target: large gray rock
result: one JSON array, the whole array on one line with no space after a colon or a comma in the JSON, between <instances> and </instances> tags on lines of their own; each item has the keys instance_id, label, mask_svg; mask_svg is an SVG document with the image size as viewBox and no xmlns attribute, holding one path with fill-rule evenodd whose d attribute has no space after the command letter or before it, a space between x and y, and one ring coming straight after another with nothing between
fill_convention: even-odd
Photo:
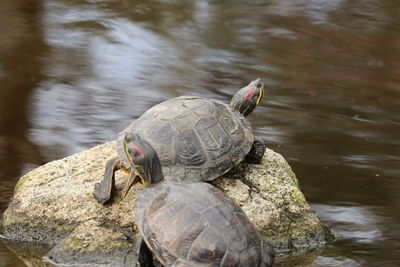
<instances>
[{"instance_id":1,"label":"large gray rock","mask_svg":"<svg viewBox=\"0 0 400 267\"><path fill-rule=\"evenodd\" d=\"M15 193L10 205L4 214L4 236L12 240L45 243L53 247L45 257L47 261L64 264L104 264L116 266L132 266L137 260L136 248L137 232L133 210L136 198L143 188L140 184L133 186L125 199L121 199L121 190L127 177L126 173L118 172L116 177L117 185L116 195L112 205L99 205L92 196L94 184L101 179L106 161L116 155L116 142L113 141L47 164L36 169L23 176L15 187ZM242 164L222 178L216 180L212 183L222 190L238 204L240 205L262 234L266 237L277 252L290 252L321 247L326 243L325 230L301 193L297 180L289 165L281 155L267 149L261 165Z\"/></svg>"}]
</instances>

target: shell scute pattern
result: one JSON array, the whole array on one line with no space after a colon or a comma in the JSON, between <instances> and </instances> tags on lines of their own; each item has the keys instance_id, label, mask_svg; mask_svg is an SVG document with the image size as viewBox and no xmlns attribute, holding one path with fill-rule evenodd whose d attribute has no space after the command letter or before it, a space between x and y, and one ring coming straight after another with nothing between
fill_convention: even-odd
<instances>
[{"instance_id":1,"label":"shell scute pattern","mask_svg":"<svg viewBox=\"0 0 400 267\"><path fill-rule=\"evenodd\" d=\"M230 117L224 112L216 112L216 117L218 121L229 137L232 141L235 146L238 145L243 137L244 132L238 120L234 120Z\"/></svg>"},{"instance_id":2,"label":"shell scute pattern","mask_svg":"<svg viewBox=\"0 0 400 267\"><path fill-rule=\"evenodd\" d=\"M229 249L231 250L240 252L248 246L247 242L245 242L246 237L244 236L242 232L235 227L235 225L230 225L229 227L225 227L224 232L223 230L222 235L227 237L228 241L227 241Z\"/></svg>"},{"instance_id":3,"label":"shell scute pattern","mask_svg":"<svg viewBox=\"0 0 400 267\"><path fill-rule=\"evenodd\" d=\"M201 233L207 228L207 222L200 216L196 216L197 218L192 223L189 227L185 227L174 237L178 237L172 242L169 247L172 253L180 258L187 258L188 255L193 245L194 240L196 240Z\"/></svg>"},{"instance_id":4,"label":"shell scute pattern","mask_svg":"<svg viewBox=\"0 0 400 267\"><path fill-rule=\"evenodd\" d=\"M197 118L193 118L193 112L189 111L191 110L187 110L176 116L171 120L170 121L175 130L179 133L181 133L187 130L193 129L195 123Z\"/></svg>"},{"instance_id":5,"label":"shell scute pattern","mask_svg":"<svg viewBox=\"0 0 400 267\"><path fill-rule=\"evenodd\" d=\"M166 265L187 266L184 264L208 264L207 266L231 265L236 266L243 263L239 266L255 266L261 258L261 239L254 227L247 228L250 223L242 210L226 197L222 192L210 185L205 183L184 184L167 181L158 184L157 189L147 188L146 194L141 194L138 199L136 209L136 218L147 218L136 222L143 233L143 237L150 249L159 251L160 260ZM158 207L157 215L146 216L147 210L151 207ZM166 197L159 200L156 196L163 193L168 192ZM162 201L163 205L153 205L154 201ZM146 230L142 231L144 223L148 225ZM178 262L173 260L179 258ZM158 242L153 244L154 240Z\"/></svg>"},{"instance_id":6,"label":"shell scute pattern","mask_svg":"<svg viewBox=\"0 0 400 267\"><path fill-rule=\"evenodd\" d=\"M219 231L219 232L222 231L234 221L234 218L230 213L224 212L224 208L212 206L203 213L203 216L209 221L211 225L215 225L213 227Z\"/></svg>"},{"instance_id":7,"label":"shell scute pattern","mask_svg":"<svg viewBox=\"0 0 400 267\"><path fill-rule=\"evenodd\" d=\"M225 253L226 249L226 243L222 240L218 238L220 233L214 228L208 227L210 228L205 229L194 242L191 249L190 253L187 258L188 260L200 263L208 263L212 262L218 266Z\"/></svg>"},{"instance_id":8,"label":"shell scute pattern","mask_svg":"<svg viewBox=\"0 0 400 267\"><path fill-rule=\"evenodd\" d=\"M230 158L233 164L234 165L235 165L241 161L245 156L244 152L243 151L240 147L235 147L230 153Z\"/></svg>"},{"instance_id":9,"label":"shell scute pattern","mask_svg":"<svg viewBox=\"0 0 400 267\"><path fill-rule=\"evenodd\" d=\"M212 100L202 98L198 98L195 100L192 99L189 101L185 99L183 102L183 106L189 109L200 118L209 116L214 114L215 113L217 108Z\"/></svg>"},{"instance_id":10,"label":"shell scute pattern","mask_svg":"<svg viewBox=\"0 0 400 267\"><path fill-rule=\"evenodd\" d=\"M201 171L201 176L203 181L211 181L215 179L215 174L218 173L218 170L215 164L213 164L206 168L202 168Z\"/></svg>"},{"instance_id":11,"label":"shell scute pattern","mask_svg":"<svg viewBox=\"0 0 400 267\"><path fill-rule=\"evenodd\" d=\"M165 205L168 200L167 201L168 193L169 192L164 192L155 196L155 199L151 200L151 204L148 209L147 211L147 215L150 216L151 216L158 211L159 211L159 209Z\"/></svg>"},{"instance_id":12,"label":"shell scute pattern","mask_svg":"<svg viewBox=\"0 0 400 267\"><path fill-rule=\"evenodd\" d=\"M145 222L144 225L143 229L142 227L143 235L146 235L148 242L150 242L152 245L151 249L154 253L158 254L162 254L167 259L172 257L168 257L167 253L164 251L163 246L157 238L156 234L154 233L148 223ZM173 257L172 261L172 262L176 260L176 257Z\"/></svg>"},{"instance_id":13,"label":"shell scute pattern","mask_svg":"<svg viewBox=\"0 0 400 267\"><path fill-rule=\"evenodd\" d=\"M251 126L249 122L243 117L239 117L241 118L239 120L243 127L248 130L251 130Z\"/></svg>"},{"instance_id":14,"label":"shell scute pattern","mask_svg":"<svg viewBox=\"0 0 400 267\"><path fill-rule=\"evenodd\" d=\"M171 145L174 141L173 142L175 135L176 137L177 132L173 127L169 121L164 121L156 119L149 121L146 126L145 132L145 136L149 139L154 143L166 145Z\"/></svg>"},{"instance_id":15,"label":"shell scute pattern","mask_svg":"<svg viewBox=\"0 0 400 267\"><path fill-rule=\"evenodd\" d=\"M164 177L179 181L210 181L229 171L234 165L241 161L250 150L254 139L250 126L241 114L227 105L219 101L198 97L182 96L168 100L152 107L119 134L118 154L128 168L131 167L123 149L123 137L126 132L137 133L150 143L156 151L163 167Z\"/></svg>"},{"instance_id":16,"label":"shell scute pattern","mask_svg":"<svg viewBox=\"0 0 400 267\"><path fill-rule=\"evenodd\" d=\"M233 165L230 158L228 157L229 155L228 153L228 156L222 157L218 160L216 165L219 173L223 174L230 170L233 166Z\"/></svg>"},{"instance_id":17,"label":"shell scute pattern","mask_svg":"<svg viewBox=\"0 0 400 267\"><path fill-rule=\"evenodd\" d=\"M210 160L214 160L218 159L221 155L229 155L229 152L232 148L232 143L229 138L227 134L215 117L205 117L207 118L202 118L196 123L195 128L197 134L199 135L208 156Z\"/></svg>"},{"instance_id":18,"label":"shell scute pattern","mask_svg":"<svg viewBox=\"0 0 400 267\"><path fill-rule=\"evenodd\" d=\"M246 229L249 229L249 231L256 232L257 232L256 228L255 227L248 219L243 212L235 212L235 219L240 222L240 224L245 226ZM252 238L254 239L250 241L253 243L257 242L256 241L254 238L254 235L247 235L248 238Z\"/></svg>"},{"instance_id":19,"label":"shell scute pattern","mask_svg":"<svg viewBox=\"0 0 400 267\"><path fill-rule=\"evenodd\" d=\"M186 130L178 135L175 149L175 153L176 163L179 164L184 165L199 166L205 163L207 159L206 155L199 140L198 139L196 134L194 130Z\"/></svg>"},{"instance_id":20,"label":"shell scute pattern","mask_svg":"<svg viewBox=\"0 0 400 267\"><path fill-rule=\"evenodd\" d=\"M158 157L161 158L160 161L163 166L172 166L176 161L174 152L169 145L155 144L154 144L153 148L156 149ZM167 174L168 173L164 173L165 177Z\"/></svg>"},{"instance_id":21,"label":"shell scute pattern","mask_svg":"<svg viewBox=\"0 0 400 267\"><path fill-rule=\"evenodd\" d=\"M175 117L180 115L185 110L182 105L182 97L176 97L178 98L173 98L154 106L142 115L147 114L148 118L155 117L161 120L170 121L174 119Z\"/></svg>"}]
</instances>

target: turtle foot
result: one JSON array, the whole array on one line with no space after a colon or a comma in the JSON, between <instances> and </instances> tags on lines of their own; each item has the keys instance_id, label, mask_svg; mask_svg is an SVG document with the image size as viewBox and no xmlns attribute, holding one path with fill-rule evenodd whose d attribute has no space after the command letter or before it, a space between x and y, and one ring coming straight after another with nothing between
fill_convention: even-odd
<instances>
[{"instance_id":1,"label":"turtle foot","mask_svg":"<svg viewBox=\"0 0 400 267\"><path fill-rule=\"evenodd\" d=\"M261 142L257 140L255 140L250 151L246 156L245 158L246 162L250 163L251 164L260 164L265 151L265 145Z\"/></svg>"},{"instance_id":2,"label":"turtle foot","mask_svg":"<svg viewBox=\"0 0 400 267\"><path fill-rule=\"evenodd\" d=\"M93 197L98 201L96 202L103 204L109 200L110 196L109 197L108 192L103 192L106 190L102 190L101 184L100 183L96 183L94 189L93 194L92 192Z\"/></svg>"}]
</instances>

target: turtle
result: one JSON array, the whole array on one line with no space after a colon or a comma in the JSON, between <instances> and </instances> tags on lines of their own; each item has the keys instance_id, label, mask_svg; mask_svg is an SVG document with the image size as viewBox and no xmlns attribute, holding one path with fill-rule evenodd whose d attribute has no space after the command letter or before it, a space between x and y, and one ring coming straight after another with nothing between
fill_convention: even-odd
<instances>
[{"instance_id":1,"label":"turtle","mask_svg":"<svg viewBox=\"0 0 400 267\"><path fill-rule=\"evenodd\" d=\"M161 164L156 152L149 143L137 134L127 133L124 137L124 145L127 156L132 166L137 170L137 174L145 187L136 199L135 208L135 221L143 241L159 262L165 266L265 266L272 266L274 259L273 248L261 235L241 208L231 200L220 190L209 183L203 182L192 182L188 183L164 178ZM147 257L138 256L143 259Z\"/></svg>"},{"instance_id":2,"label":"turtle","mask_svg":"<svg viewBox=\"0 0 400 267\"><path fill-rule=\"evenodd\" d=\"M178 181L211 181L223 175L240 162L247 156L248 161L252 163L259 163L265 150L264 144L254 139L251 127L245 116L249 115L260 102L264 93L264 84L260 79L256 79L238 91L233 97L229 105L217 100L196 96L182 96L169 99L154 106L145 112L118 135L118 157L110 159L106 165L102 181L95 184L93 195L99 203L105 203L111 199L113 190L115 188L114 173L121 168L131 174L123 191L124 198L131 186L139 180L125 154L123 143L123 139L126 133L138 133L151 144L156 151L163 167L162 169L164 174Z\"/></svg>"}]
</instances>

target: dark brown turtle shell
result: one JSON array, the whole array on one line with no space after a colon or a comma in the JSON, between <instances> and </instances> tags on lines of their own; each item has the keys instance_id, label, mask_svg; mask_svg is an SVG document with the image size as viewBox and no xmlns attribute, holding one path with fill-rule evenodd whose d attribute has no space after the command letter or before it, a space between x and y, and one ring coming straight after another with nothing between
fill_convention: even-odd
<instances>
[{"instance_id":1,"label":"dark brown turtle shell","mask_svg":"<svg viewBox=\"0 0 400 267\"><path fill-rule=\"evenodd\" d=\"M177 180L194 181L210 181L224 174L241 161L251 149L254 139L250 125L242 114L231 107L219 101L199 97L181 96L166 101L156 105L149 109L119 134L118 154L126 167L130 168L130 164L125 154L123 146L123 137L126 132L136 133L149 142L156 151L161 161L164 176L168 179L172 178Z\"/></svg>"},{"instance_id":2,"label":"dark brown turtle shell","mask_svg":"<svg viewBox=\"0 0 400 267\"><path fill-rule=\"evenodd\" d=\"M236 205L219 190L208 183L184 183L164 181L145 188L136 201L136 210L135 217L136 223L146 244L162 264L169 266L271 266L273 262L273 251L269 244L265 242L241 208Z\"/></svg>"}]
</instances>

